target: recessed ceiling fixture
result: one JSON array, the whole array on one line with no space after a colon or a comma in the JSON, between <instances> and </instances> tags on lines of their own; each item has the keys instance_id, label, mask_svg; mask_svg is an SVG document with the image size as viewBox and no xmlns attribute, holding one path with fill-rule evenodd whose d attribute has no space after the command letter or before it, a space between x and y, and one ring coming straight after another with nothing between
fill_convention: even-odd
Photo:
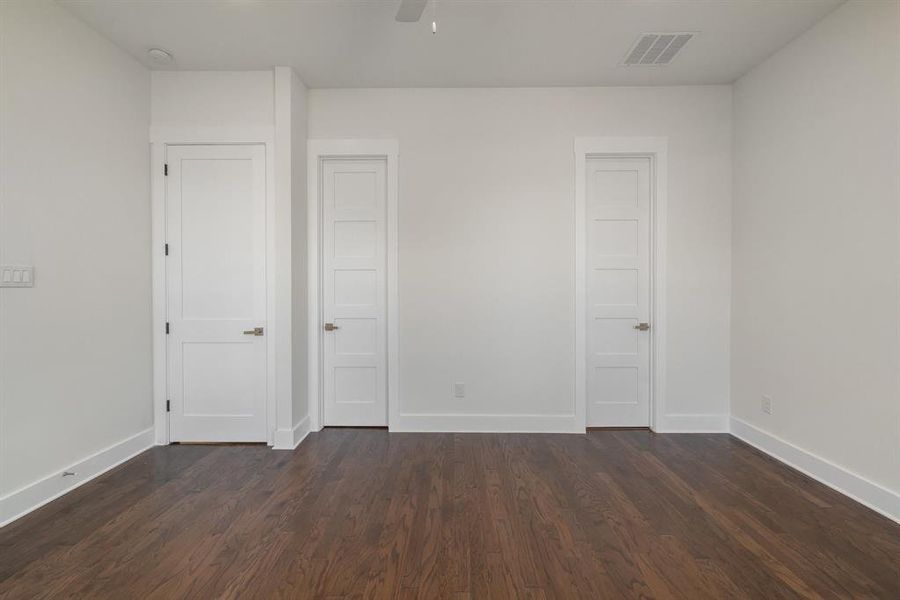
<instances>
[{"instance_id":1,"label":"recessed ceiling fixture","mask_svg":"<svg viewBox=\"0 0 900 600\"><path fill-rule=\"evenodd\" d=\"M161 48L151 48L147 50L147 55L152 62L158 64L171 64L174 60L173 54Z\"/></svg>"},{"instance_id":2,"label":"recessed ceiling fixture","mask_svg":"<svg viewBox=\"0 0 900 600\"><path fill-rule=\"evenodd\" d=\"M626 66L668 65L682 48L694 37L695 33L683 32L681 33L645 33L640 36L621 63Z\"/></svg>"}]
</instances>

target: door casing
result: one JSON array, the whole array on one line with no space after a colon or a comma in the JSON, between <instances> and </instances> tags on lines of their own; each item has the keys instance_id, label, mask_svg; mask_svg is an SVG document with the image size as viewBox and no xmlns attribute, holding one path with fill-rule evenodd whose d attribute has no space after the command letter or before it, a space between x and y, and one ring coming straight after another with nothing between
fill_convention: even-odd
<instances>
[{"instance_id":1,"label":"door casing","mask_svg":"<svg viewBox=\"0 0 900 600\"><path fill-rule=\"evenodd\" d=\"M574 145L575 165L575 351L575 408L577 420L586 428L587 418L587 333L588 321L587 298L587 229L586 206L586 162L590 157L647 157L651 164L651 235L650 296L651 300L650 359L650 429L659 432L664 430L665 408L666 268L667 138L629 137L605 137L601 138L576 138Z\"/></svg>"},{"instance_id":2,"label":"door casing","mask_svg":"<svg viewBox=\"0 0 900 600\"><path fill-rule=\"evenodd\" d=\"M386 203L386 273L387 385L388 429L396 425L399 412L398 309L398 141L393 139L309 139L308 144L308 208L307 221L309 336L307 357L310 430L317 431L323 428L324 402L322 381L324 335L322 313L323 304L322 287L322 211L323 192L321 184L323 161L330 158L351 159L382 159L386 161L387 194Z\"/></svg>"}]
</instances>

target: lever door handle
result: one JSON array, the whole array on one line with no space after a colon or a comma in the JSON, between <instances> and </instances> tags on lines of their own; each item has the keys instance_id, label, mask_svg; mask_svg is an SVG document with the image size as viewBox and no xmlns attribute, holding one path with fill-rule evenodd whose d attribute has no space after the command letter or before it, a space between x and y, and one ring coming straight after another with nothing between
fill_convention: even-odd
<instances>
[{"instance_id":1,"label":"lever door handle","mask_svg":"<svg viewBox=\"0 0 900 600\"><path fill-rule=\"evenodd\" d=\"M243 333L245 335L264 336L264 328L262 327L256 327L256 328L249 330L244 330Z\"/></svg>"},{"instance_id":2,"label":"lever door handle","mask_svg":"<svg viewBox=\"0 0 900 600\"><path fill-rule=\"evenodd\" d=\"M327 331L333 331L338 329L340 328L332 323L325 323L324 326L324 330Z\"/></svg>"},{"instance_id":3,"label":"lever door handle","mask_svg":"<svg viewBox=\"0 0 900 600\"><path fill-rule=\"evenodd\" d=\"M641 331L646 331L650 329L650 327L649 323L640 323L636 325L635 324L634 329Z\"/></svg>"}]
</instances>

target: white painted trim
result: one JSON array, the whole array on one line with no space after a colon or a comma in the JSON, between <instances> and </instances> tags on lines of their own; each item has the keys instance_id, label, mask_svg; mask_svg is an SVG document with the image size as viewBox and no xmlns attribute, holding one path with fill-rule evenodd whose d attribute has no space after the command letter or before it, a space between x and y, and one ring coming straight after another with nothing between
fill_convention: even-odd
<instances>
[{"instance_id":1,"label":"white painted trim","mask_svg":"<svg viewBox=\"0 0 900 600\"><path fill-rule=\"evenodd\" d=\"M321 355L322 335L321 320L321 272L320 255L321 223L320 164L324 157L383 157L387 163L387 343L388 420L389 429L393 430L399 418L399 346L398 319L399 291L398 278L399 270L398 235L399 195L398 172L399 145L396 139L309 139L308 144L308 233L308 332L308 390L310 429L316 432L322 428Z\"/></svg>"},{"instance_id":2,"label":"white painted trim","mask_svg":"<svg viewBox=\"0 0 900 600\"><path fill-rule=\"evenodd\" d=\"M0 498L0 528L97 477L148 449L154 445L154 428L148 428L135 435L101 450L67 467L61 471L10 493ZM62 477L62 471L73 472L77 475Z\"/></svg>"},{"instance_id":3,"label":"white painted trim","mask_svg":"<svg viewBox=\"0 0 900 600\"><path fill-rule=\"evenodd\" d=\"M169 443L168 414L166 410L167 390L167 349L165 327L167 312L166 271L166 259L164 247L166 237L165 184L163 169L165 162L165 142L151 143L151 216L152 330L152 389L155 439L155 444L164 445Z\"/></svg>"},{"instance_id":4,"label":"white painted trim","mask_svg":"<svg viewBox=\"0 0 900 600\"><path fill-rule=\"evenodd\" d=\"M266 164L266 225L267 363L267 436L269 445L274 445L277 410L277 391L286 387L278 384L278 377L291 377L291 369L276 370L276 339L281 335L291 336L290 330L284 332L276 311L276 294L286 286L290 295L291 280L282 281L276 280L276 267L279 259L275 237L277 224L276 219L275 166L274 127L241 128L219 127L151 127L151 252L152 262L153 390L155 439L157 444L169 444L169 421L165 406L168 393L167 382L166 338L164 331L166 319L166 275L164 246L166 242L165 183L163 168L166 158L166 145L247 144L261 144L265 146ZM290 254L280 260L290 263Z\"/></svg>"},{"instance_id":5,"label":"white painted trim","mask_svg":"<svg viewBox=\"0 0 900 600\"><path fill-rule=\"evenodd\" d=\"M900 523L900 494L884 487L774 435L758 428L736 417L730 417L730 428L732 435L776 459L894 521Z\"/></svg>"},{"instance_id":6,"label":"white painted trim","mask_svg":"<svg viewBox=\"0 0 900 600\"><path fill-rule=\"evenodd\" d=\"M284 281L279 281L276 275L279 261L277 239L278 224L277 219L279 199L275 184L275 148L274 135L265 143L266 167L266 324L266 402L267 410L266 421L267 443L274 446L274 436L277 425L278 390L284 388L291 389L290 382L286 386L279 385L277 367L278 361L277 342L285 336L290 340L292 333L289 327L285 332L278 311L277 298L284 288L290 297L292 283L290 276ZM290 265L290 243L285 259ZM291 376L293 371L289 370L282 375ZM287 398L286 402L292 406L292 398Z\"/></svg>"},{"instance_id":7,"label":"white painted trim","mask_svg":"<svg viewBox=\"0 0 900 600\"><path fill-rule=\"evenodd\" d=\"M280 429L276 431L274 449L279 450L292 450L297 448L310 432L310 417L307 415L290 430L284 430Z\"/></svg>"},{"instance_id":8,"label":"white painted trim","mask_svg":"<svg viewBox=\"0 0 900 600\"><path fill-rule=\"evenodd\" d=\"M274 127L231 127L151 126L149 134L151 143L174 144L182 145L189 144L221 144L244 143L262 143L271 144L274 139Z\"/></svg>"},{"instance_id":9,"label":"white painted trim","mask_svg":"<svg viewBox=\"0 0 900 600\"><path fill-rule=\"evenodd\" d=\"M667 138L645 137L605 137L601 138L576 138L574 143L575 163L575 350L575 413L582 423L582 430L586 427L587 407L586 379L587 375L586 337L587 325L587 296L586 267L587 263L585 166L588 156L645 156L651 159L653 191L651 201L652 234L651 271L651 355L650 428L660 432L665 416L667 303L666 292L667 239Z\"/></svg>"},{"instance_id":10,"label":"white painted trim","mask_svg":"<svg viewBox=\"0 0 900 600\"><path fill-rule=\"evenodd\" d=\"M654 430L658 433L729 433L729 427L728 414L668 414L662 416L658 421Z\"/></svg>"},{"instance_id":11,"label":"white painted trim","mask_svg":"<svg viewBox=\"0 0 900 600\"><path fill-rule=\"evenodd\" d=\"M433 432L486 433L498 432L511 433L568 433L585 434L585 428L575 415L538 415L516 414L398 414L390 425L390 432Z\"/></svg>"}]
</instances>

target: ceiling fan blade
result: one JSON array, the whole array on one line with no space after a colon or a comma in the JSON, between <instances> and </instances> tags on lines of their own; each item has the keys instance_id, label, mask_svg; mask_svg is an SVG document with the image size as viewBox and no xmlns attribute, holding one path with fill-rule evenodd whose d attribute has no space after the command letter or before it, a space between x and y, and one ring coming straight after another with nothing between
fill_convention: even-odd
<instances>
[{"instance_id":1,"label":"ceiling fan blade","mask_svg":"<svg viewBox=\"0 0 900 600\"><path fill-rule=\"evenodd\" d=\"M399 22L418 22L426 6L428 0L402 0L400 6L396 15L395 20Z\"/></svg>"}]
</instances>

